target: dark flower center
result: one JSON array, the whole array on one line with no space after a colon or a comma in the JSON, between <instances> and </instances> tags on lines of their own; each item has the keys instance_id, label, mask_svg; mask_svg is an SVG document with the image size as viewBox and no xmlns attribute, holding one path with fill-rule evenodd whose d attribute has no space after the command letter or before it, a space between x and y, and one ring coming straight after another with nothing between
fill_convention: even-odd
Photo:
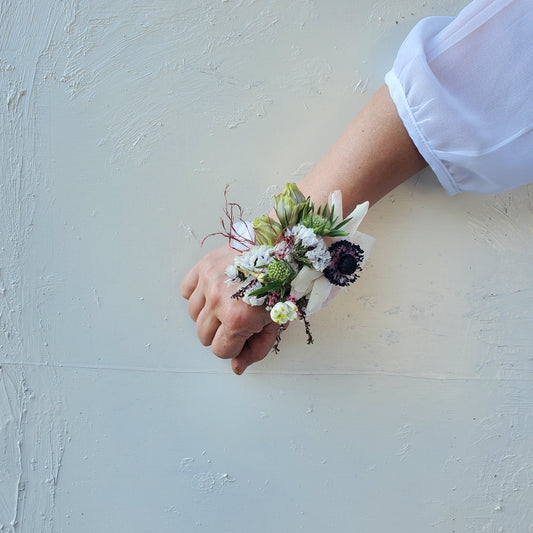
<instances>
[{"instance_id":1,"label":"dark flower center","mask_svg":"<svg viewBox=\"0 0 533 533\"><path fill-rule=\"evenodd\" d=\"M358 277L357 272L361 270L361 264L364 258L364 252L360 246L346 240L341 240L333 243L328 249L331 255L331 262L324 271L324 276L333 284L339 286L347 286L354 282Z\"/></svg>"},{"instance_id":2,"label":"dark flower center","mask_svg":"<svg viewBox=\"0 0 533 533\"><path fill-rule=\"evenodd\" d=\"M345 275L349 275L353 274L356 270L358 265L357 259L352 255L348 254L343 254L338 260L338 270L341 274Z\"/></svg>"}]
</instances>

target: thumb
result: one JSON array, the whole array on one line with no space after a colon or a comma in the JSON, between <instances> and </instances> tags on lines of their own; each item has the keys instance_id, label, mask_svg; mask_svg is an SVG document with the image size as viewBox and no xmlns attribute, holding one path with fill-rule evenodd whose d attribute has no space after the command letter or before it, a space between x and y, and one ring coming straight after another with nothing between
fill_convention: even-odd
<instances>
[{"instance_id":1,"label":"thumb","mask_svg":"<svg viewBox=\"0 0 533 533\"><path fill-rule=\"evenodd\" d=\"M245 371L248 366L265 358L275 343L279 330L279 325L273 322L269 322L261 332L250 337L246 342L240 354L232 359L232 369L235 374L240 375Z\"/></svg>"}]
</instances>

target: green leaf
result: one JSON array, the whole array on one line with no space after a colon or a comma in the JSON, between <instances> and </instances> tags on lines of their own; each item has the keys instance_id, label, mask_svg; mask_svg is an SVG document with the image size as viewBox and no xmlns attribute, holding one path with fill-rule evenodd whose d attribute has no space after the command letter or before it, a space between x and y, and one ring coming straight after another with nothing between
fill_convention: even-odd
<instances>
[{"instance_id":1,"label":"green leaf","mask_svg":"<svg viewBox=\"0 0 533 533\"><path fill-rule=\"evenodd\" d=\"M349 233L343 230L331 230L327 235L327 236L332 237L340 237L347 236Z\"/></svg>"},{"instance_id":2,"label":"green leaf","mask_svg":"<svg viewBox=\"0 0 533 533\"><path fill-rule=\"evenodd\" d=\"M270 292L280 292L284 289L284 285L278 281L272 281L259 288L249 293L252 296L258 296L266 294Z\"/></svg>"},{"instance_id":3,"label":"green leaf","mask_svg":"<svg viewBox=\"0 0 533 533\"><path fill-rule=\"evenodd\" d=\"M341 222L335 226L335 229L338 229L348 223L351 219L351 217L350 217L346 219L345 219Z\"/></svg>"}]
</instances>

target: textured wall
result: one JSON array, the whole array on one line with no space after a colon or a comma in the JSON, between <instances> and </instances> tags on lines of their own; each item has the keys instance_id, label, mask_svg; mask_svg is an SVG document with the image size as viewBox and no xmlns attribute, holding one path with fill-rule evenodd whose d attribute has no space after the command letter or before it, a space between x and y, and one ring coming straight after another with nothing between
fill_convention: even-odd
<instances>
[{"instance_id":1,"label":"textured wall","mask_svg":"<svg viewBox=\"0 0 533 533\"><path fill-rule=\"evenodd\" d=\"M200 240L218 228L226 183L232 199L246 206L251 217L267 212L271 195L289 180L298 180L313 166L382 80L400 42L418 19L433 14L455 14L465 1L231 0L190 1L80 0L2 0L0 12L0 531L12 533L179 532L428 532L533 532L533 300L532 296L533 224L532 186L495 196L446 196L429 171L421 173L379 202L361 228L379 240L361 280L312 321L315 345L307 347L301 323L286 332L281 351L239 377L199 343L178 289L182 276L201 255ZM213 238L205 250L222 243Z\"/></svg>"}]
</instances>

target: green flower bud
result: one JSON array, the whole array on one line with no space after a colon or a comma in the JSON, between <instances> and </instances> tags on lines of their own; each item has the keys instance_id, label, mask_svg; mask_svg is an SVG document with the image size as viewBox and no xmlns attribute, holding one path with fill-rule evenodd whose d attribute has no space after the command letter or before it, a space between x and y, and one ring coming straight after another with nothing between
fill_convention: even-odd
<instances>
[{"instance_id":1,"label":"green flower bud","mask_svg":"<svg viewBox=\"0 0 533 533\"><path fill-rule=\"evenodd\" d=\"M315 211L315 205L308 202L300 215L299 223L313 230L316 235L323 236L329 236L333 237L346 236L347 232L342 229L345 224L349 222L350 218L338 222L338 218L334 214L333 210L330 210L328 206L320 207Z\"/></svg>"},{"instance_id":2,"label":"green flower bud","mask_svg":"<svg viewBox=\"0 0 533 533\"><path fill-rule=\"evenodd\" d=\"M259 218L256 218L253 224L256 242L261 245L268 245L272 246L276 241L282 232L282 226L275 220L265 215Z\"/></svg>"},{"instance_id":3,"label":"green flower bud","mask_svg":"<svg viewBox=\"0 0 533 533\"><path fill-rule=\"evenodd\" d=\"M313 229L316 235L321 235L319 236L327 235L332 228L330 220L320 215L311 212L302 218L301 223L305 226L309 228Z\"/></svg>"},{"instance_id":4,"label":"green flower bud","mask_svg":"<svg viewBox=\"0 0 533 533\"><path fill-rule=\"evenodd\" d=\"M292 270L287 263L281 260L275 259L269 263L267 270L268 277L273 280L279 281L283 283L287 282L292 273Z\"/></svg>"},{"instance_id":5,"label":"green flower bud","mask_svg":"<svg viewBox=\"0 0 533 533\"><path fill-rule=\"evenodd\" d=\"M275 196L275 210L279 220L283 228L296 224L298 222L300 214L306 204L306 199L295 183L287 183L284 190L281 194Z\"/></svg>"}]
</instances>

